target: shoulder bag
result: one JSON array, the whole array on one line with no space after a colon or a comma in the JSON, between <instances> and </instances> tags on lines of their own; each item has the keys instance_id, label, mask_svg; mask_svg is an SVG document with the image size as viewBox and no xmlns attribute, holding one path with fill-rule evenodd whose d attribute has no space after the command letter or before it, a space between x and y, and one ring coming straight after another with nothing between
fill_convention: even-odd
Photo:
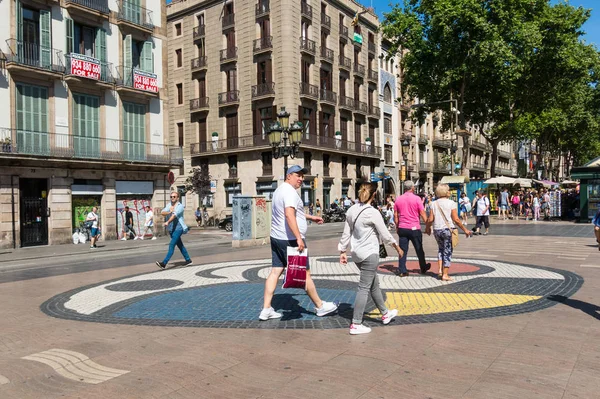
<instances>
[{"instance_id":1,"label":"shoulder bag","mask_svg":"<svg viewBox=\"0 0 600 399\"><path fill-rule=\"evenodd\" d=\"M441 214L444 220L447 227L451 232L452 244L452 248L455 248L458 244L459 240L459 236L458 229L455 227L454 229L450 227L450 225L443 211L437 203L437 207Z\"/></svg>"},{"instance_id":2,"label":"shoulder bag","mask_svg":"<svg viewBox=\"0 0 600 399\"><path fill-rule=\"evenodd\" d=\"M382 243L380 243L379 248L379 257L382 258L387 258L388 256L387 251L384 244ZM359 217L362 212L368 208L366 207L362 210L361 210L355 219L351 230L351 234L352 236L353 232L355 224Z\"/></svg>"}]
</instances>

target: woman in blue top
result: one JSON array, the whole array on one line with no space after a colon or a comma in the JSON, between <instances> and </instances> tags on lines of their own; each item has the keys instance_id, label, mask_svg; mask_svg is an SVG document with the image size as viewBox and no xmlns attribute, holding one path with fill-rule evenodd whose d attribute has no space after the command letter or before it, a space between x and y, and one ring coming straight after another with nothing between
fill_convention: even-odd
<instances>
[{"instance_id":1,"label":"woman in blue top","mask_svg":"<svg viewBox=\"0 0 600 399\"><path fill-rule=\"evenodd\" d=\"M166 256L162 262L158 261L156 263L160 269L165 269L169 261L173 254L175 246L179 248L185 260L184 266L193 263L181 239L181 236L189 231L189 227L185 224L183 216L184 212L184 207L179 201L179 192L172 192L170 196L171 204L164 208L161 213L164 216L168 216L168 218L164 225L168 230L171 236L168 252Z\"/></svg>"},{"instance_id":2,"label":"woman in blue top","mask_svg":"<svg viewBox=\"0 0 600 399\"><path fill-rule=\"evenodd\" d=\"M598 248L600 252L600 209L598 209L598 210L592 221L594 225L594 231L597 243L598 243Z\"/></svg>"}]
</instances>

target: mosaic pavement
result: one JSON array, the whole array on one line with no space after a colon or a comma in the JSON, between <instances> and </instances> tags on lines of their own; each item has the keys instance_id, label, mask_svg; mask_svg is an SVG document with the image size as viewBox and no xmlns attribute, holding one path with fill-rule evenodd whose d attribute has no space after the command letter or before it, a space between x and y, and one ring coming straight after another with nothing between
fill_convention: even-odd
<instances>
[{"instance_id":1,"label":"mosaic pavement","mask_svg":"<svg viewBox=\"0 0 600 399\"><path fill-rule=\"evenodd\" d=\"M277 288L273 301L273 307L284 314L283 319L260 322L258 317L262 304L264 281L270 270L270 260L257 260L219 263L168 269L119 279L77 289L57 295L42 304L41 309L50 316L74 320L122 324L230 328L273 328L312 329L347 328L350 324L354 299L359 276L357 267L352 263L341 265L337 257L310 257L311 272L321 298L327 301L339 301L340 307L336 314L324 317L317 317L311 302L303 290ZM408 268L416 273L407 278L399 278L393 273L397 266L397 258L389 258L381 262L379 269L380 286L385 293L388 306L399 310L399 316L391 323L408 324L455 321L516 314L535 311L552 306L558 302L547 299L553 295L568 297L574 294L584 281L574 273L555 269L496 261L468 259L455 259L451 269L452 282L442 282L431 274L423 276L417 274L418 266L415 258L409 258ZM374 304L369 301L365 323L373 327L381 325Z\"/></svg>"}]
</instances>

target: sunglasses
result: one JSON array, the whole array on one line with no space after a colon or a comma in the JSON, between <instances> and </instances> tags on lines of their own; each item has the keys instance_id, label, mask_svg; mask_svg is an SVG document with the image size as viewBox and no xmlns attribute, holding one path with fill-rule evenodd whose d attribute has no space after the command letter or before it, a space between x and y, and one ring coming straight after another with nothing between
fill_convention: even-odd
<instances>
[{"instance_id":1,"label":"sunglasses","mask_svg":"<svg viewBox=\"0 0 600 399\"><path fill-rule=\"evenodd\" d=\"M177 196L170 196L170 198L177 198Z\"/></svg>"}]
</instances>

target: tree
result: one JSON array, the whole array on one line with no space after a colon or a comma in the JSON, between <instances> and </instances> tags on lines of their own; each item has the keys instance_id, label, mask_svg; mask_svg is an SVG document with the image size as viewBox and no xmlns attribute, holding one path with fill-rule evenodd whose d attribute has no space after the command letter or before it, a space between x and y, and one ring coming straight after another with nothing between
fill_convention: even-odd
<instances>
[{"instance_id":1,"label":"tree","mask_svg":"<svg viewBox=\"0 0 600 399\"><path fill-rule=\"evenodd\" d=\"M596 92L598 52L595 48L581 41L581 27L589 17L590 11L563 3L552 5L546 0L405 0L403 7L396 6L385 17L381 31L392 43L390 54L397 52L403 54L401 65L404 82L402 94L429 102L443 101L451 97L457 98L461 128L472 127L492 143L491 171L494 175L498 143L516 140L538 140L554 147L563 142L569 126L584 126L590 133L598 114L591 101L597 94L586 93L584 102L579 96L588 89ZM446 130L453 115L446 112L442 127ZM573 145L571 151L583 151L581 144ZM565 92L576 97L571 101L565 101ZM599 142L598 137L592 134L589 140ZM466 149L462 159L469 157ZM420 112L432 111L423 108ZM577 113L574 109L586 110Z\"/></svg>"},{"instance_id":2,"label":"tree","mask_svg":"<svg viewBox=\"0 0 600 399\"><path fill-rule=\"evenodd\" d=\"M212 194L211 189L211 176L209 173L208 165L202 165L191 170L189 175L185 182L185 189L190 192L198 194L201 205L206 198Z\"/></svg>"}]
</instances>

